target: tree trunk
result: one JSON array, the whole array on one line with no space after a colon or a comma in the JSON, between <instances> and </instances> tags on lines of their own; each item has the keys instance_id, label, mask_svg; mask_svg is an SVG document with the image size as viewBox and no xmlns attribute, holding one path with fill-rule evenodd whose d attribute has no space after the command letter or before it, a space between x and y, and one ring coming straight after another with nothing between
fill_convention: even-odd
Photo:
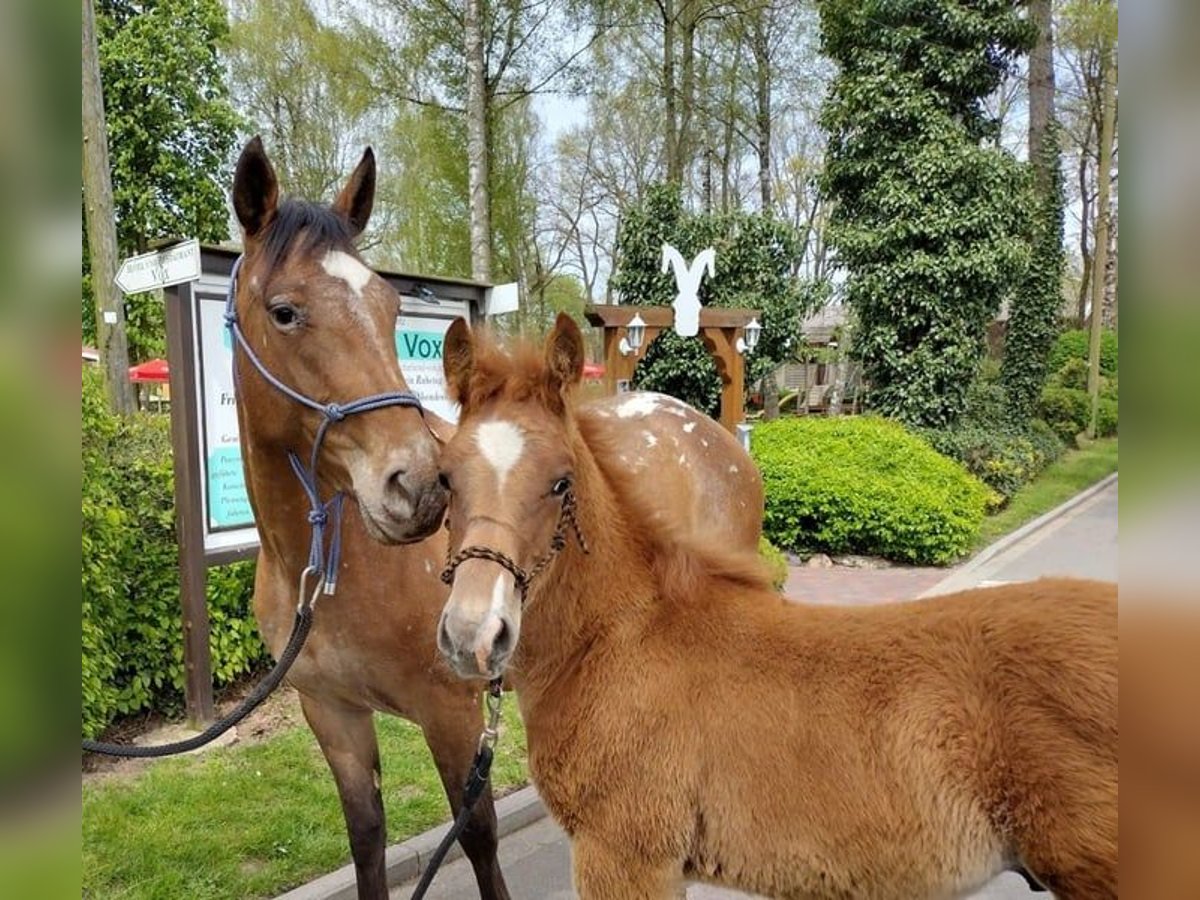
<instances>
[{"instance_id":1,"label":"tree trunk","mask_svg":"<svg viewBox=\"0 0 1200 900\"><path fill-rule=\"evenodd\" d=\"M774 371L766 375L762 381L763 411L763 419L769 421L780 418L780 392Z\"/></svg>"},{"instance_id":2,"label":"tree trunk","mask_svg":"<svg viewBox=\"0 0 1200 900\"><path fill-rule=\"evenodd\" d=\"M1044 150L1048 131L1054 120L1054 98L1055 86L1053 53L1052 0L1029 0L1029 22L1037 31L1036 43L1030 54L1028 75L1029 97L1028 146L1037 192L1044 197L1051 187L1050 173L1046 169L1047 163Z\"/></svg>"},{"instance_id":3,"label":"tree trunk","mask_svg":"<svg viewBox=\"0 0 1200 900\"><path fill-rule=\"evenodd\" d=\"M1112 205L1110 209L1108 236L1108 247L1107 264L1105 274L1105 300L1103 308L1103 323L1104 327L1116 330L1118 326L1118 218L1116 206Z\"/></svg>"},{"instance_id":4,"label":"tree trunk","mask_svg":"<svg viewBox=\"0 0 1200 900\"><path fill-rule=\"evenodd\" d=\"M763 8L756 14L753 27L752 50L755 62L755 76L756 98L755 104L756 134L761 211L765 214L771 209L772 197L771 174L771 75L767 28L764 19L770 12Z\"/></svg>"},{"instance_id":5,"label":"tree trunk","mask_svg":"<svg viewBox=\"0 0 1200 900\"><path fill-rule=\"evenodd\" d=\"M1099 362L1105 291L1106 258L1108 253L1108 234L1110 210L1110 188L1113 136L1115 116L1115 62L1111 42L1102 51L1101 61L1103 86L1102 103L1102 123L1100 133L1096 228L1089 354L1088 389L1091 400L1091 412L1087 434L1093 439L1096 435L1099 394Z\"/></svg>"},{"instance_id":6,"label":"tree trunk","mask_svg":"<svg viewBox=\"0 0 1200 900\"><path fill-rule=\"evenodd\" d=\"M697 27L696 0L685 0L682 15L682 53L680 65L680 99L677 144L677 150L680 185L685 174L690 171L694 156L694 143L692 137L694 116L696 87L695 68L695 40Z\"/></svg>"},{"instance_id":7,"label":"tree trunk","mask_svg":"<svg viewBox=\"0 0 1200 900\"><path fill-rule=\"evenodd\" d=\"M1077 306L1077 319L1079 327L1083 327L1086 323L1087 310L1090 287L1092 261L1089 238L1091 208L1087 180L1088 155L1087 148L1088 141L1085 135L1085 140L1080 150L1078 169L1078 178L1080 193L1081 212L1079 241L1082 269Z\"/></svg>"},{"instance_id":8,"label":"tree trunk","mask_svg":"<svg viewBox=\"0 0 1200 900\"><path fill-rule=\"evenodd\" d=\"M465 41L467 84L467 144L471 258L472 278L481 281L491 281L491 242L488 145L487 88L483 37L482 0L466 0L465 15Z\"/></svg>"},{"instance_id":9,"label":"tree trunk","mask_svg":"<svg viewBox=\"0 0 1200 900\"><path fill-rule=\"evenodd\" d=\"M665 137L664 143L666 170L666 180L673 184L681 184L682 178L678 141L678 125L676 99L675 50L675 24L676 13L673 0L664 0L661 8L663 19L663 40L662 85L665 113Z\"/></svg>"},{"instance_id":10,"label":"tree trunk","mask_svg":"<svg viewBox=\"0 0 1200 900\"><path fill-rule=\"evenodd\" d=\"M127 415L135 410L134 392L129 379L129 356L125 324L123 296L114 282L118 256L104 107L95 23L93 0L82 0L82 128L83 135L82 174L86 225L92 278L98 348L105 370L110 407L117 413Z\"/></svg>"}]
</instances>

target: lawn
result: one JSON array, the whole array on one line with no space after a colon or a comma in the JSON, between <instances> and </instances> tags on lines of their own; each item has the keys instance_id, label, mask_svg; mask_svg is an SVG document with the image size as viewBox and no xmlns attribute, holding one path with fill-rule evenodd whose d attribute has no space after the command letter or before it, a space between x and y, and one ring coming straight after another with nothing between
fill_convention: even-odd
<instances>
[{"instance_id":1,"label":"lawn","mask_svg":"<svg viewBox=\"0 0 1200 900\"><path fill-rule=\"evenodd\" d=\"M293 725L261 743L214 750L204 756L163 760L132 776L118 775L86 780L83 790L83 896L97 898L188 898L192 900L269 897L350 862L347 839L332 777L309 730ZM450 811L420 729L397 718L378 716L379 732L389 843L394 843L448 820ZM492 773L493 785L501 793L526 783L524 733L511 695L505 702L503 728Z\"/></svg>"},{"instance_id":2,"label":"lawn","mask_svg":"<svg viewBox=\"0 0 1200 900\"><path fill-rule=\"evenodd\" d=\"M1117 470L1118 456L1118 441L1116 437L1094 441L1079 449L1067 452L1035 479L1017 492L1006 507L995 515L985 518L973 549L977 551L1029 521L1061 504L1079 492Z\"/></svg>"}]
</instances>

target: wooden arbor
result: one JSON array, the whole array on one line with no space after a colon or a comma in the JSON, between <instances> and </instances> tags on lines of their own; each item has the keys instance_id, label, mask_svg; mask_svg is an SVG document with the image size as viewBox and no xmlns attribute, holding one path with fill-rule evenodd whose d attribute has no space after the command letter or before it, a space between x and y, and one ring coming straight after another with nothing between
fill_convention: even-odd
<instances>
[{"instance_id":1,"label":"wooden arbor","mask_svg":"<svg viewBox=\"0 0 1200 900\"><path fill-rule=\"evenodd\" d=\"M603 329L603 338L606 391L615 393L622 382L628 383L632 378L638 361L657 336L664 330L673 326L675 313L671 307L650 307L607 305L592 305L585 310L588 322ZM741 422L744 400L744 357L737 346L746 326L760 314L756 310L702 307L699 315L700 337L712 355L722 382L720 422L728 431L736 433L736 426ZM619 344L628 334L628 323L638 314L645 323L644 337L636 353L623 354Z\"/></svg>"}]
</instances>

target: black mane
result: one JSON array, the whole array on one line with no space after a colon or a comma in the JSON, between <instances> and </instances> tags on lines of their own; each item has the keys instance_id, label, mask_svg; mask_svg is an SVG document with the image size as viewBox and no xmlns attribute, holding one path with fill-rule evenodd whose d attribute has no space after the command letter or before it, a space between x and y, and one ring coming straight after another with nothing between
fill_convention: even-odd
<instances>
[{"instance_id":1,"label":"black mane","mask_svg":"<svg viewBox=\"0 0 1200 900\"><path fill-rule=\"evenodd\" d=\"M306 253L319 253L326 250L336 249L355 254L355 248L348 223L328 206L298 199L286 199L280 205L264 239L263 252L268 266L272 270L284 262L288 255L296 249Z\"/></svg>"}]
</instances>

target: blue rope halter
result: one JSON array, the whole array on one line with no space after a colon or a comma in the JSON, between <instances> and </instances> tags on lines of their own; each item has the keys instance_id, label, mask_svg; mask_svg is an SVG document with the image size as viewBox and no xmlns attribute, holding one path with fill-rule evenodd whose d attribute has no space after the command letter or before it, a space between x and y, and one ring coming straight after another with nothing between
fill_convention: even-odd
<instances>
[{"instance_id":1,"label":"blue rope halter","mask_svg":"<svg viewBox=\"0 0 1200 900\"><path fill-rule=\"evenodd\" d=\"M339 490L328 501L322 502L317 483L317 469L320 451L328 428L348 416L394 406L413 407L424 413L420 401L412 392L394 391L369 395L345 404L321 404L291 388L272 374L254 352L239 326L236 308L238 274L244 257L238 256L232 267L224 320L235 341L266 382L294 401L321 414L323 418L316 435L307 468L295 451L288 450L289 462L304 490L310 505L308 520L312 528L308 568L322 583L324 595L333 595L336 591L338 567L340 560L340 534L344 495ZM327 548L325 538L326 526L333 524Z\"/></svg>"}]
</instances>

